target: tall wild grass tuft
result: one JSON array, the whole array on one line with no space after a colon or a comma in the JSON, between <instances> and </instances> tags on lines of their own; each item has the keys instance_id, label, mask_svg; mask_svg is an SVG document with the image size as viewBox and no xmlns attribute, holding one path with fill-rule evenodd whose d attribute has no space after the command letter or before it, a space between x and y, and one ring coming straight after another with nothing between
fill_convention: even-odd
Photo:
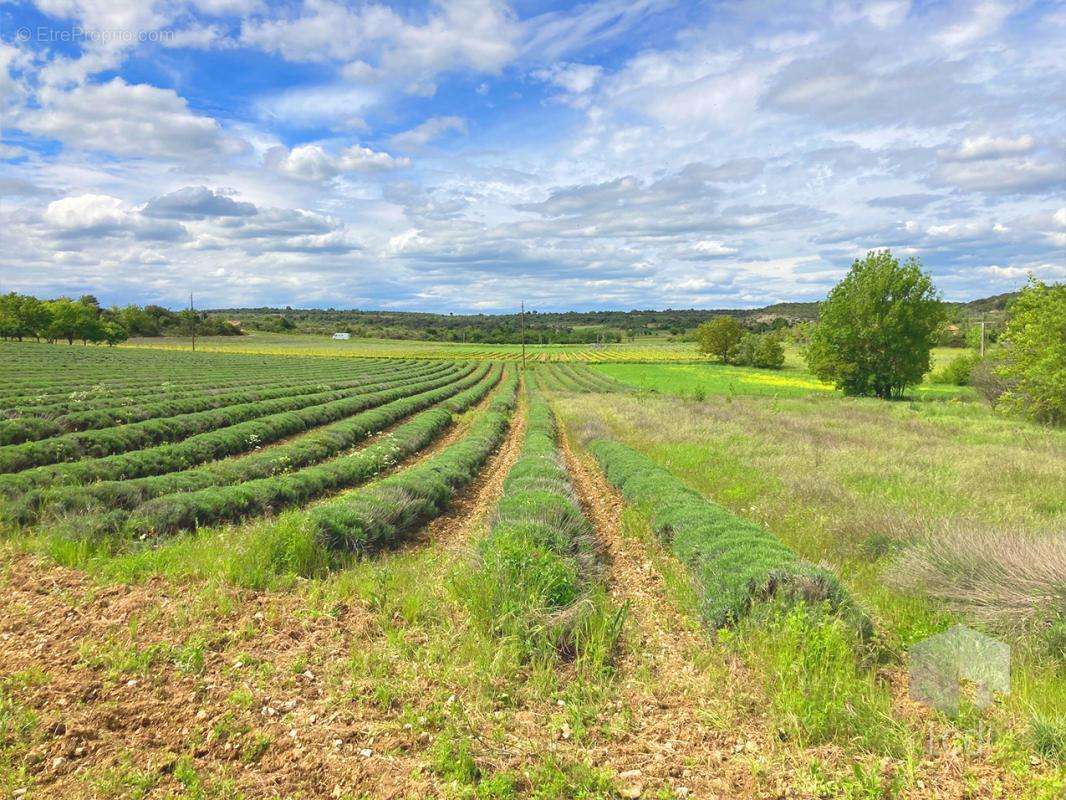
<instances>
[{"instance_id":1,"label":"tall wild grass tuft","mask_svg":"<svg viewBox=\"0 0 1066 800\"><path fill-rule=\"evenodd\" d=\"M1002 632L1034 627L1047 627L1066 617L1066 535L1058 534L1043 536L975 532L959 527L943 529L924 538L906 550L891 566L888 577L891 583L901 589L922 592Z\"/></svg>"}]
</instances>

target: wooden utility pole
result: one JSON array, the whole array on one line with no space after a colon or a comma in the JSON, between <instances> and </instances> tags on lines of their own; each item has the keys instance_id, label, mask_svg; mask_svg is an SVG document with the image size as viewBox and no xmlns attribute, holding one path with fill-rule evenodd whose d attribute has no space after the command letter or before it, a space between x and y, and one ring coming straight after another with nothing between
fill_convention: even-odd
<instances>
[{"instance_id":1,"label":"wooden utility pole","mask_svg":"<svg viewBox=\"0 0 1066 800\"><path fill-rule=\"evenodd\" d=\"M196 323L193 294L190 290L189 301L190 321L192 345L192 351L195 352L196 348Z\"/></svg>"},{"instance_id":2,"label":"wooden utility pole","mask_svg":"<svg viewBox=\"0 0 1066 800\"><path fill-rule=\"evenodd\" d=\"M521 367L524 372L526 359L526 329L525 316L524 301L521 302L521 322L522 362Z\"/></svg>"}]
</instances>

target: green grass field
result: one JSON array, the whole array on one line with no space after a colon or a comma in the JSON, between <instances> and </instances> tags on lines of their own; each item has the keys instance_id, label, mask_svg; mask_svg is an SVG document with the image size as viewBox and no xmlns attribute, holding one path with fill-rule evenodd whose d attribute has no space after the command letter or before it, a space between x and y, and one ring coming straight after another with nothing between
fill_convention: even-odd
<instances>
[{"instance_id":1,"label":"green grass field","mask_svg":"<svg viewBox=\"0 0 1066 800\"><path fill-rule=\"evenodd\" d=\"M786 348L786 363L782 370L769 370L731 366L713 362L678 364L597 364L596 369L613 378L640 389L684 397L706 397L714 395L750 395L780 397L800 397L815 393L836 393L833 387L820 381L808 372L800 354L795 347ZM911 391L912 396L918 399L973 399L974 395L969 388L932 384L927 381ZM961 352L951 348L936 348L933 353L933 370L955 357Z\"/></svg>"}]
</instances>

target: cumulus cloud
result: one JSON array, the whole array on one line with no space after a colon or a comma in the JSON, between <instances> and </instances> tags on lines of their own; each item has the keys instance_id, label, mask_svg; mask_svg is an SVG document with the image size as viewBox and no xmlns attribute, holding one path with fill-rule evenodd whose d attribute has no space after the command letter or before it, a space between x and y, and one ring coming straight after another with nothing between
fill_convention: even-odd
<instances>
[{"instance_id":1,"label":"cumulus cloud","mask_svg":"<svg viewBox=\"0 0 1066 800\"><path fill-rule=\"evenodd\" d=\"M138 239L176 240L186 238L187 230L178 223L148 219L127 203L113 196L93 194L84 194L78 196L66 197L49 203L43 214L43 220L53 234L62 238L113 237L131 236Z\"/></svg>"},{"instance_id":2,"label":"cumulus cloud","mask_svg":"<svg viewBox=\"0 0 1066 800\"><path fill-rule=\"evenodd\" d=\"M343 173L388 171L410 166L411 162L408 157L394 157L387 153L356 145L347 148L335 155L318 144L299 145L290 150L280 146L272 148L265 154L264 162L266 166L286 176L309 181L322 181L331 179Z\"/></svg>"},{"instance_id":3,"label":"cumulus cloud","mask_svg":"<svg viewBox=\"0 0 1066 800\"><path fill-rule=\"evenodd\" d=\"M184 99L171 89L162 89L145 84L130 84L117 76L107 83L78 86L68 90L46 87L37 94L39 107L22 110L9 122L14 127L40 137L59 140L69 148L104 152L132 158L151 157L180 160L199 158L216 159L238 154L246 148L246 143L226 134L213 118L192 113Z\"/></svg>"},{"instance_id":4,"label":"cumulus cloud","mask_svg":"<svg viewBox=\"0 0 1066 800\"><path fill-rule=\"evenodd\" d=\"M145 206L142 213L147 216L169 219L202 220L211 217L251 216L257 212L254 204L235 200L221 191L212 190L203 186L184 188L151 200Z\"/></svg>"}]
</instances>

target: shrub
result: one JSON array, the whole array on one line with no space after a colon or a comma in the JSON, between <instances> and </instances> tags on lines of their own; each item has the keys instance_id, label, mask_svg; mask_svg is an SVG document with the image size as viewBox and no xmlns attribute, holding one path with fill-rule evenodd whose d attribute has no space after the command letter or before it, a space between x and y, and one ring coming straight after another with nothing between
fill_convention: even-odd
<instances>
[{"instance_id":1,"label":"shrub","mask_svg":"<svg viewBox=\"0 0 1066 800\"><path fill-rule=\"evenodd\" d=\"M770 334L760 335L753 357L752 365L759 368L772 369L779 369L784 366L785 356L784 348L776 335Z\"/></svg>"},{"instance_id":2,"label":"shrub","mask_svg":"<svg viewBox=\"0 0 1066 800\"><path fill-rule=\"evenodd\" d=\"M498 380L501 368L485 365L470 375L436 388L403 397L404 390L391 390L387 396L399 398L322 428L288 443L253 452L244 456L212 463L191 469L137 479L95 482L84 486L64 486L29 492L4 507L5 516L25 526L48 514L54 517L77 513L74 523L79 530L108 529L124 521L129 510L153 498L174 493L190 494L208 487L238 483L288 473L325 460L407 416L441 402L452 411L458 411L481 398ZM95 518L92 513L103 508L113 509L103 518Z\"/></svg>"},{"instance_id":3,"label":"shrub","mask_svg":"<svg viewBox=\"0 0 1066 800\"><path fill-rule=\"evenodd\" d=\"M767 530L705 499L650 459L623 444L607 439L598 439L588 446L603 468L607 478L628 499L650 515L653 530L693 574L705 619L714 628L730 624L746 614L755 602L774 596L817 602L827 601L835 608L843 610L865 631L869 624L863 615L852 607L846 594L832 573L804 561Z\"/></svg>"},{"instance_id":4,"label":"shrub","mask_svg":"<svg viewBox=\"0 0 1066 800\"><path fill-rule=\"evenodd\" d=\"M382 546L417 524L440 514L457 491L471 482L484 462L503 439L513 412L518 384L518 373L511 368L497 396L474 422L463 439L421 463L355 491L346 494L309 512L307 523L319 540L329 548L364 553Z\"/></svg>"},{"instance_id":5,"label":"shrub","mask_svg":"<svg viewBox=\"0 0 1066 800\"><path fill-rule=\"evenodd\" d=\"M339 384L339 388L321 392L321 385L283 390L275 398L251 401L247 396L240 396L239 402L219 408L110 427L74 432L47 439L0 447L0 472L14 472L35 466L89 458L98 458L117 453L140 449L165 442L178 440L209 431L234 425L240 422L283 412L316 406L350 397L355 390L368 391L389 386L380 377L374 376L366 379ZM106 412L97 412L105 423L108 419ZM411 380L411 375L404 375L403 380Z\"/></svg>"},{"instance_id":6,"label":"shrub","mask_svg":"<svg viewBox=\"0 0 1066 800\"><path fill-rule=\"evenodd\" d=\"M930 378L933 383L960 386L966 386L970 384L972 371L979 359L976 355L967 353L957 356L945 365L931 374Z\"/></svg>"},{"instance_id":7,"label":"shrub","mask_svg":"<svg viewBox=\"0 0 1066 800\"><path fill-rule=\"evenodd\" d=\"M889 576L894 585L906 591L919 591L1000 630L1050 625L1066 607L1066 538L1053 535L1032 535L974 531L971 526L940 529L909 547L894 564Z\"/></svg>"},{"instance_id":8,"label":"shrub","mask_svg":"<svg viewBox=\"0 0 1066 800\"><path fill-rule=\"evenodd\" d=\"M730 353L728 359L731 363L742 366L753 366L755 362L758 345L761 337L757 334L753 333L745 333L735 347Z\"/></svg>"},{"instance_id":9,"label":"shrub","mask_svg":"<svg viewBox=\"0 0 1066 800\"><path fill-rule=\"evenodd\" d=\"M441 433L451 422L453 411L462 411L476 403L492 388L492 382L486 380L451 400L449 407L438 407L423 412L385 436L378 442L356 453L282 475L241 482L230 486L206 488L198 491L176 493L157 498L141 505L131 515L127 529L133 535L149 533L159 534L274 512L283 507L301 504L330 491L358 484L424 447Z\"/></svg>"},{"instance_id":10,"label":"shrub","mask_svg":"<svg viewBox=\"0 0 1066 800\"><path fill-rule=\"evenodd\" d=\"M1048 285L1033 278L1010 307L1008 323L1004 335L1006 346L999 372L1010 384L999 400L1008 407L1040 421L1055 424L1066 422L1066 283Z\"/></svg>"},{"instance_id":11,"label":"shrub","mask_svg":"<svg viewBox=\"0 0 1066 800\"><path fill-rule=\"evenodd\" d=\"M144 403L132 398L125 404L97 409L72 411L47 418L29 418L0 421L0 444L17 444L66 433L98 429L162 418L168 418L168 433L175 425L174 417L217 409L224 409L235 405L323 392L327 390L356 389L369 384L378 383L392 375L428 375L442 371L437 367L391 369L365 373L362 377L343 381L288 382L280 386L276 385L245 387L230 391L216 392L202 391L190 396ZM81 438L91 442L92 436Z\"/></svg>"},{"instance_id":12,"label":"shrub","mask_svg":"<svg viewBox=\"0 0 1066 800\"><path fill-rule=\"evenodd\" d=\"M301 409L267 416L189 437L181 442L95 459L42 466L14 474L0 475L0 494L13 496L42 485L82 484L103 480L123 480L178 471L226 456L251 451L264 444L344 418L358 412L436 385L444 385L457 377L474 371L474 364L458 370L454 369L431 382L418 377L364 387L367 393Z\"/></svg>"}]
</instances>

